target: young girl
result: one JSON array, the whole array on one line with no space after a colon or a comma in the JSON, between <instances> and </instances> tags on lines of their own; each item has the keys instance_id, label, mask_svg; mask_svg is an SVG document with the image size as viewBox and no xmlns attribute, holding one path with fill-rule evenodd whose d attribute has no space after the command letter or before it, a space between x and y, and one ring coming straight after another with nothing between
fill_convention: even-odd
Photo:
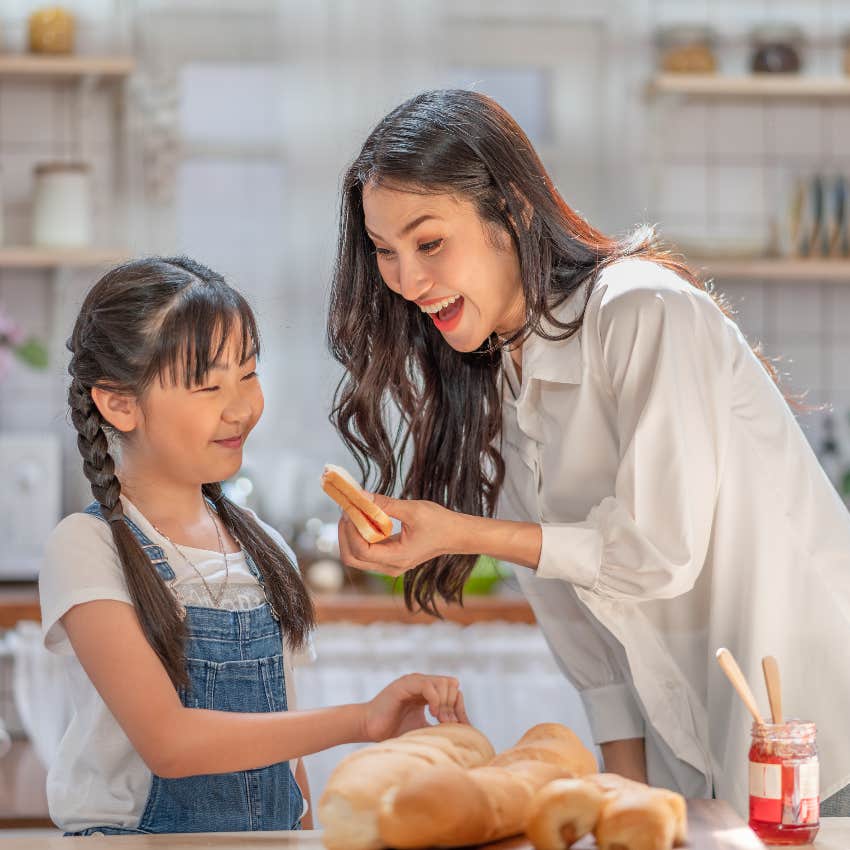
<instances>
[{"instance_id":1,"label":"young girl","mask_svg":"<svg viewBox=\"0 0 850 850\"><path fill-rule=\"evenodd\" d=\"M189 259L133 260L107 273L87 294L67 347L71 350L69 402L84 468L96 500L85 511L64 519L50 537L39 583L46 648L66 656L73 716L47 780L51 818L71 834L270 830L298 829L309 791L300 757L341 743L381 740L425 724L424 705L441 721L468 721L455 679L411 674L392 683L368 703L294 712L292 665L307 654L315 614L290 550L275 530L224 497L220 483L240 469L243 444L263 411L263 396L255 368L260 345L254 316L245 300L218 275Z\"/></svg>"},{"instance_id":2,"label":"young girl","mask_svg":"<svg viewBox=\"0 0 850 850\"><path fill-rule=\"evenodd\" d=\"M523 566L516 573L555 654L581 695L607 768L697 797L717 794L746 811L750 717L713 660L717 647L729 646L755 687L761 679L761 656L775 655L781 664L786 710L818 722L824 814L850 814L850 751L850 678L834 653L850 643L850 517L820 467L781 392L733 322L685 266L658 250L647 230L620 241L604 236L574 212L558 193L526 136L507 113L486 96L464 90L422 93L394 110L375 127L344 179L340 236L328 331L331 349L347 371L332 418L367 472L376 469L379 492L399 492L406 501L375 500L404 524L401 535L370 547L343 520L339 539L346 564L404 575L407 601L429 608L437 597L457 598L479 552Z\"/></svg>"}]
</instances>

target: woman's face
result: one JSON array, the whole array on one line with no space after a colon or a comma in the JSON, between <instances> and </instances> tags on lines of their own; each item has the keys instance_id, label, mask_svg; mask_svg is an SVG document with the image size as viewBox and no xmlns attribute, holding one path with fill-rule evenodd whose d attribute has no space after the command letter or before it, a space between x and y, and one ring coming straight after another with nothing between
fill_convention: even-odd
<instances>
[{"instance_id":1,"label":"woman's face","mask_svg":"<svg viewBox=\"0 0 850 850\"><path fill-rule=\"evenodd\" d=\"M494 331L504 336L516 330L524 323L525 313L518 256L509 235L482 221L472 202L451 194L425 194L369 184L362 191L366 230L375 247L378 267L385 283L394 292L417 305L433 322L450 346L460 352L475 351Z\"/></svg>"}]
</instances>

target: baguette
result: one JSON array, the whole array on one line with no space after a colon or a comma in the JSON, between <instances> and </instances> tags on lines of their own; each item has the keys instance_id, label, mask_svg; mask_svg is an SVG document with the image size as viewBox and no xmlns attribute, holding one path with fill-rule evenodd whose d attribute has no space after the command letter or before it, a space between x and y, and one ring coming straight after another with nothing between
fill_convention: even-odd
<instances>
[{"instance_id":1,"label":"baguette","mask_svg":"<svg viewBox=\"0 0 850 850\"><path fill-rule=\"evenodd\" d=\"M535 793L554 780L596 770L596 761L571 731L557 724L541 724L528 731L515 746L495 757L488 765L467 770L454 766L431 766L387 791L382 797L379 812L379 830L383 844L405 850L415 848L460 846L499 840L522 832L526 822L526 812Z\"/></svg>"},{"instance_id":2,"label":"baguette","mask_svg":"<svg viewBox=\"0 0 850 850\"><path fill-rule=\"evenodd\" d=\"M655 789L647 786L643 789L628 789L616 794L612 800L604 805L598 821L594 829L594 834L599 850L669 850L673 847L676 828L675 820L667 803L661 795L654 793Z\"/></svg>"},{"instance_id":3,"label":"baguette","mask_svg":"<svg viewBox=\"0 0 850 850\"><path fill-rule=\"evenodd\" d=\"M596 825L606 800L606 793L594 784L581 779L561 779L549 783L534 797L528 809L525 830L527 836L536 850L564 850L583 837L592 832Z\"/></svg>"},{"instance_id":4,"label":"baguette","mask_svg":"<svg viewBox=\"0 0 850 850\"><path fill-rule=\"evenodd\" d=\"M380 542L392 534L392 521L388 515L370 499L366 493L346 470L338 466L327 464L324 468L321 480L322 488L343 510L366 541L370 543Z\"/></svg>"},{"instance_id":5,"label":"baguette","mask_svg":"<svg viewBox=\"0 0 850 850\"><path fill-rule=\"evenodd\" d=\"M570 782L554 782L542 789L531 802L527 813L526 833L537 850L563 850L584 835L593 832L600 850L664 850L687 843L687 818L685 800L681 795L667 789L655 788L612 774L592 774Z\"/></svg>"},{"instance_id":6,"label":"baguette","mask_svg":"<svg viewBox=\"0 0 850 850\"><path fill-rule=\"evenodd\" d=\"M317 813L324 829L323 840L328 850L378 850L385 845L380 836L378 826L378 807L383 794L426 769L453 768L463 771L487 763L495 753L487 737L473 727L462 724L441 724L409 732L399 737L360 749L343 758L330 776L318 805Z\"/></svg>"}]
</instances>

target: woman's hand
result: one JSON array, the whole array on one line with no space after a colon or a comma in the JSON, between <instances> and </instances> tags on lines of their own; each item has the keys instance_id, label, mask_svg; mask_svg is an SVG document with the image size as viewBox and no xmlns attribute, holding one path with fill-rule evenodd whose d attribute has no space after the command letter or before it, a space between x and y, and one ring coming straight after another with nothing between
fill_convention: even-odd
<instances>
[{"instance_id":1,"label":"woman's hand","mask_svg":"<svg viewBox=\"0 0 850 850\"><path fill-rule=\"evenodd\" d=\"M374 571L393 576L397 576L442 554L462 554L452 542L458 538L457 531L465 517L433 502L421 500L398 500L374 493L373 501L389 515L401 521L402 531L379 543L369 545L344 513L339 524L339 540L341 561L346 565L360 569Z\"/></svg>"},{"instance_id":2,"label":"woman's hand","mask_svg":"<svg viewBox=\"0 0 850 850\"><path fill-rule=\"evenodd\" d=\"M441 722L454 722L469 723L458 681L454 677L432 676L417 674L410 674L393 681L369 702L364 704L363 736L365 740L377 742L429 725L424 714L426 705L434 718Z\"/></svg>"},{"instance_id":3,"label":"woman's hand","mask_svg":"<svg viewBox=\"0 0 850 850\"><path fill-rule=\"evenodd\" d=\"M542 531L540 524L500 520L474 516L447 509L433 502L422 500L397 500L378 494L371 495L376 504L390 516L402 521L402 531L376 544L367 543L344 513L339 524L340 556L343 564L396 577L440 555L485 555L535 570L541 557Z\"/></svg>"}]
</instances>

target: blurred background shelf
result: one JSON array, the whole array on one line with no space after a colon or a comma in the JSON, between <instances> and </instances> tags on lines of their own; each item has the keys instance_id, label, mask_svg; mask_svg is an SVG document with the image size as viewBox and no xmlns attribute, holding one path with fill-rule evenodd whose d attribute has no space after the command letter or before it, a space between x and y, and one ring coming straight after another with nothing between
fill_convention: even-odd
<instances>
[{"instance_id":1,"label":"blurred background shelf","mask_svg":"<svg viewBox=\"0 0 850 850\"><path fill-rule=\"evenodd\" d=\"M688 256L688 262L694 267L703 270L704 275L717 278L745 280L761 280L777 282L850 284L850 260L836 259L755 258L748 259Z\"/></svg>"},{"instance_id":2,"label":"blurred background shelf","mask_svg":"<svg viewBox=\"0 0 850 850\"><path fill-rule=\"evenodd\" d=\"M424 613L409 613L400 596L361 594L320 594L314 596L318 623L344 622L364 625L379 622L410 623L434 623L436 619ZM464 606L439 604L438 608L446 621L463 625L493 621L530 624L536 622L533 613L524 597L517 595L467 596ZM0 628L13 628L17 622L24 620L41 620L36 584L23 583L0 586Z\"/></svg>"},{"instance_id":3,"label":"blurred background shelf","mask_svg":"<svg viewBox=\"0 0 850 850\"><path fill-rule=\"evenodd\" d=\"M0 77L21 77L26 78L39 77L66 78L89 77L105 77L120 78L128 76L134 70L135 62L133 58L128 56L88 56L82 55L60 56L46 56L23 54L0 55Z\"/></svg>"},{"instance_id":4,"label":"blurred background shelf","mask_svg":"<svg viewBox=\"0 0 850 850\"><path fill-rule=\"evenodd\" d=\"M112 265L128 258L128 252L120 249L98 248L43 248L27 246L0 246L0 268L39 268L46 269L66 267L75 268L85 268Z\"/></svg>"},{"instance_id":5,"label":"blurred background shelf","mask_svg":"<svg viewBox=\"0 0 850 850\"><path fill-rule=\"evenodd\" d=\"M752 74L744 76L727 76L719 74L668 74L656 74L650 85L650 93L656 95L680 95L705 97L748 98L766 97L779 98L850 98L850 78L838 76L808 76L797 74Z\"/></svg>"}]
</instances>

